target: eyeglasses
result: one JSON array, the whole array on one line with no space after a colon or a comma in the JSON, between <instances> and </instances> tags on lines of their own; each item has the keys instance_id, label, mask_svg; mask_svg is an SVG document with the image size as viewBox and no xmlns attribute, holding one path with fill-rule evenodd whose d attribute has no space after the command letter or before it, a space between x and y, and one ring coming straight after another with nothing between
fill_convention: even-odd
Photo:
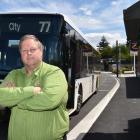
<instances>
[{"instance_id":1,"label":"eyeglasses","mask_svg":"<svg viewBox=\"0 0 140 140\"><path fill-rule=\"evenodd\" d=\"M29 53L27 52L33 53L38 49L40 48L31 48L29 49L21 49L21 52L24 53Z\"/></svg>"}]
</instances>

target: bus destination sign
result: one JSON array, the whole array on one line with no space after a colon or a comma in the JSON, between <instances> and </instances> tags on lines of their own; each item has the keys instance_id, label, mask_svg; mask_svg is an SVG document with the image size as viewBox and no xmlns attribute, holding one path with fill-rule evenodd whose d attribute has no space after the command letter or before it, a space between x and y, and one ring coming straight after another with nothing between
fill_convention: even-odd
<instances>
[{"instance_id":1,"label":"bus destination sign","mask_svg":"<svg viewBox=\"0 0 140 140\"><path fill-rule=\"evenodd\" d=\"M40 20L38 21L22 21L24 20L20 21L21 20L17 21L13 20L15 21L10 20L12 21L8 21L2 22L0 23L2 28L1 29L2 32L21 33L29 33L27 32L34 33L42 33L44 34L49 32L50 30L51 25L51 21Z\"/></svg>"}]
</instances>

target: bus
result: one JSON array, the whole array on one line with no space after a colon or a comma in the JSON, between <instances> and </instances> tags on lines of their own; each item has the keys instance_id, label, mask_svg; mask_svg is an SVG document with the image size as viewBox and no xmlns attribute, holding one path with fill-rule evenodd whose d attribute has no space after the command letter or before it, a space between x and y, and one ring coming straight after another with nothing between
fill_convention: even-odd
<instances>
[{"instance_id":1,"label":"bus","mask_svg":"<svg viewBox=\"0 0 140 140\"><path fill-rule=\"evenodd\" d=\"M67 107L69 110L69 114L72 114L74 112L79 112L82 104L97 90L99 82L100 64L100 56L98 51L91 44L86 38L81 31L77 28L75 26L65 15L59 14L51 14L40 12L42 13L25 13L19 12L17 13L1 13L0 16L0 79L1 83L4 78L11 70L19 68L23 66L21 61L19 52L18 47L19 41L22 36L26 34L33 34L38 37L41 42L43 43L44 47L44 53L43 60L47 63L55 65L59 67L64 71L66 78L68 82L68 90L69 94Z\"/></svg>"}]
</instances>

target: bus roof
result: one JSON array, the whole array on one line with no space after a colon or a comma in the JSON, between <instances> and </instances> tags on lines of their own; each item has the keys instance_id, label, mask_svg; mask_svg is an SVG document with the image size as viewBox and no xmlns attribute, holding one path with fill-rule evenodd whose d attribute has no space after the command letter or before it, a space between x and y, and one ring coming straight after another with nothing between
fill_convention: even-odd
<instances>
[{"instance_id":1,"label":"bus roof","mask_svg":"<svg viewBox=\"0 0 140 140\"><path fill-rule=\"evenodd\" d=\"M33 12L35 11L30 12L26 12L22 11L24 12L0 12L0 15L12 15L17 14L22 15L22 14L26 15L24 14L31 15L32 14L41 15L39 14L44 15L54 15L63 16L64 20L69 24L83 37L93 48L94 49L97 51L97 48L90 42L92 41L88 41L90 40L83 34L81 30L77 28L75 24L64 14L59 13L55 13L41 12Z\"/></svg>"}]
</instances>

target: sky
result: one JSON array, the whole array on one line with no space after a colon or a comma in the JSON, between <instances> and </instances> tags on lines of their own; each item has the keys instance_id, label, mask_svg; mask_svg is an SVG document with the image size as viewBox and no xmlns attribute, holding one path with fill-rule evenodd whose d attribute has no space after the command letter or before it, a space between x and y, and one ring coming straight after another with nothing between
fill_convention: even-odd
<instances>
[{"instance_id":1,"label":"sky","mask_svg":"<svg viewBox=\"0 0 140 140\"><path fill-rule=\"evenodd\" d=\"M33 11L31 12L39 12L60 13L67 15L73 22L85 35L92 43L96 47L100 41L102 36L105 36L110 45L111 46L115 45L116 39L121 44L125 43L126 41L126 36L124 24L123 19L123 10L128 8L130 6L140 0L0 0L0 12L14 12L18 11L27 12Z\"/></svg>"}]
</instances>

